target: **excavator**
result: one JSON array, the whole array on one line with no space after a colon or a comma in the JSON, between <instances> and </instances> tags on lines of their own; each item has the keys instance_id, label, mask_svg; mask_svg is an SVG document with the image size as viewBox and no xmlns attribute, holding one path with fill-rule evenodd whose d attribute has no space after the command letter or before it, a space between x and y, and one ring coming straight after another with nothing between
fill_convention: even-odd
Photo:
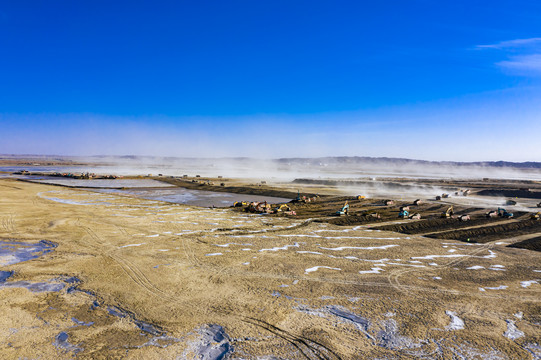
<instances>
[{"instance_id":1,"label":"excavator","mask_svg":"<svg viewBox=\"0 0 541 360\"><path fill-rule=\"evenodd\" d=\"M398 215L399 218L408 218L409 216L409 207L400 207L400 211Z\"/></svg>"},{"instance_id":2,"label":"excavator","mask_svg":"<svg viewBox=\"0 0 541 360\"><path fill-rule=\"evenodd\" d=\"M538 212L534 214L532 213L530 216L531 219L534 220L540 220L541 216L541 211L539 212Z\"/></svg>"},{"instance_id":3,"label":"excavator","mask_svg":"<svg viewBox=\"0 0 541 360\"><path fill-rule=\"evenodd\" d=\"M502 208L498 208L498 216L505 218L511 218L513 217L513 213L511 213Z\"/></svg>"},{"instance_id":4,"label":"excavator","mask_svg":"<svg viewBox=\"0 0 541 360\"><path fill-rule=\"evenodd\" d=\"M344 205L340 210L336 212L336 215L340 216L343 215L348 215L349 205L347 200Z\"/></svg>"},{"instance_id":5,"label":"excavator","mask_svg":"<svg viewBox=\"0 0 541 360\"><path fill-rule=\"evenodd\" d=\"M408 218L409 216L409 212L406 210L400 210L399 214L398 215L399 218Z\"/></svg>"},{"instance_id":6,"label":"excavator","mask_svg":"<svg viewBox=\"0 0 541 360\"><path fill-rule=\"evenodd\" d=\"M453 206L449 206L446 211L441 213L441 218L450 218L454 213L454 211Z\"/></svg>"},{"instance_id":7,"label":"excavator","mask_svg":"<svg viewBox=\"0 0 541 360\"><path fill-rule=\"evenodd\" d=\"M280 204L271 210L275 213L283 211L291 211L291 208L286 204Z\"/></svg>"}]
</instances>

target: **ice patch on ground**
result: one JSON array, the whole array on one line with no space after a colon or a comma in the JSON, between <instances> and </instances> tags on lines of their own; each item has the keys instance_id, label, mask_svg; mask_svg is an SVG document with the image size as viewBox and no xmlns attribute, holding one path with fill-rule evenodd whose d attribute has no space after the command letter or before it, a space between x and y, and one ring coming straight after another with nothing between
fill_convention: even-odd
<instances>
[{"instance_id":1,"label":"ice patch on ground","mask_svg":"<svg viewBox=\"0 0 541 360\"><path fill-rule=\"evenodd\" d=\"M485 291L485 289L492 290L504 290L508 288L509 287L505 285L501 285L497 287L491 287L479 288L480 291Z\"/></svg>"},{"instance_id":2,"label":"ice patch on ground","mask_svg":"<svg viewBox=\"0 0 541 360\"><path fill-rule=\"evenodd\" d=\"M120 246L118 247L121 248L132 247L136 247L146 244L144 243L140 243L138 244L131 244Z\"/></svg>"},{"instance_id":3,"label":"ice patch on ground","mask_svg":"<svg viewBox=\"0 0 541 360\"><path fill-rule=\"evenodd\" d=\"M356 247L346 246L333 248L319 247L324 250L336 251L340 251L348 249L367 250L386 249L399 246L400 245L384 245L382 246L362 247Z\"/></svg>"},{"instance_id":4,"label":"ice patch on ground","mask_svg":"<svg viewBox=\"0 0 541 360\"><path fill-rule=\"evenodd\" d=\"M368 333L368 329L370 325L370 321L367 319L352 313L348 311L341 307L335 306L331 306L327 309L331 314L341 319L352 323L371 340L375 339Z\"/></svg>"},{"instance_id":5,"label":"ice patch on ground","mask_svg":"<svg viewBox=\"0 0 541 360\"><path fill-rule=\"evenodd\" d=\"M321 268L323 268L333 270L341 271L341 269L339 268L335 268L327 266L314 266L316 267L309 268L305 270L305 274L307 274L311 272L314 272Z\"/></svg>"},{"instance_id":6,"label":"ice patch on ground","mask_svg":"<svg viewBox=\"0 0 541 360\"><path fill-rule=\"evenodd\" d=\"M507 330L505 331L503 335L508 338L512 340L515 340L519 338L524 337L524 332L520 331L516 326L513 320L506 320L507 324Z\"/></svg>"},{"instance_id":7,"label":"ice patch on ground","mask_svg":"<svg viewBox=\"0 0 541 360\"><path fill-rule=\"evenodd\" d=\"M447 327L446 325L446 330L452 331L453 330L460 330L464 329L464 321L457 316L455 312L449 311L444 312L451 318L451 322Z\"/></svg>"},{"instance_id":8,"label":"ice patch on ground","mask_svg":"<svg viewBox=\"0 0 541 360\"><path fill-rule=\"evenodd\" d=\"M378 267L374 267L370 269L372 270L363 271L359 271L359 274L378 274L383 271L385 270L383 269Z\"/></svg>"},{"instance_id":9,"label":"ice patch on ground","mask_svg":"<svg viewBox=\"0 0 541 360\"><path fill-rule=\"evenodd\" d=\"M230 343L230 340L223 327L215 324L206 325L196 330L199 335L199 337L189 343L189 349L184 352L181 358L185 359L212 360L221 360L225 358L234 351L234 350Z\"/></svg>"},{"instance_id":10,"label":"ice patch on ground","mask_svg":"<svg viewBox=\"0 0 541 360\"><path fill-rule=\"evenodd\" d=\"M382 322L384 328L377 334L378 345L385 348L393 350L410 349L419 348L421 344L415 342L411 339L405 336L400 335L398 331L398 325L394 319L389 319Z\"/></svg>"},{"instance_id":11,"label":"ice patch on ground","mask_svg":"<svg viewBox=\"0 0 541 360\"><path fill-rule=\"evenodd\" d=\"M54 346L63 350L67 352L72 352L76 354L84 349L81 348L68 342L69 335L65 332L61 332L55 337L55 341L53 343Z\"/></svg>"},{"instance_id":12,"label":"ice patch on ground","mask_svg":"<svg viewBox=\"0 0 541 360\"><path fill-rule=\"evenodd\" d=\"M528 281L523 281L520 283L523 288L526 288L534 284L539 284L538 280L532 280Z\"/></svg>"},{"instance_id":13,"label":"ice patch on ground","mask_svg":"<svg viewBox=\"0 0 541 360\"><path fill-rule=\"evenodd\" d=\"M465 269L472 270L476 270L485 269L484 267L479 265L474 265L476 266L472 266Z\"/></svg>"},{"instance_id":14,"label":"ice patch on ground","mask_svg":"<svg viewBox=\"0 0 541 360\"><path fill-rule=\"evenodd\" d=\"M221 253L208 253L210 254L205 254L205 256L219 256L224 254Z\"/></svg>"},{"instance_id":15,"label":"ice patch on ground","mask_svg":"<svg viewBox=\"0 0 541 360\"><path fill-rule=\"evenodd\" d=\"M300 244L296 243L292 245L287 245L280 247L276 247L268 249L263 249L259 250L259 252L270 251L286 250L291 247L299 247L299 245Z\"/></svg>"}]
</instances>

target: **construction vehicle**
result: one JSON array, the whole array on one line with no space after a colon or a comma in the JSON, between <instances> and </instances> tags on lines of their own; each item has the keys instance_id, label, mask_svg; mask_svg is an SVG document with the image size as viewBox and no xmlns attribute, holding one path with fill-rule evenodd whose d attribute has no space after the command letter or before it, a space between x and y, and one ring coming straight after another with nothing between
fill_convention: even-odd
<instances>
[{"instance_id":1,"label":"construction vehicle","mask_svg":"<svg viewBox=\"0 0 541 360\"><path fill-rule=\"evenodd\" d=\"M439 196L437 196L434 198L438 201L441 200L441 196L437 195Z\"/></svg>"},{"instance_id":2,"label":"construction vehicle","mask_svg":"<svg viewBox=\"0 0 541 360\"><path fill-rule=\"evenodd\" d=\"M460 215L458 218L459 221L463 221L462 222L471 220L471 217L468 215Z\"/></svg>"},{"instance_id":3,"label":"construction vehicle","mask_svg":"<svg viewBox=\"0 0 541 360\"><path fill-rule=\"evenodd\" d=\"M279 204L278 206L272 209L272 212L275 213L284 211L291 211L291 208L286 204Z\"/></svg>"},{"instance_id":4,"label":"construction vehicle","mask_svg":"<svg viewBox=\"0 0 541 360\"><path fill-rule=\"evenodd\" d=\"M441 198L448 198L449 196L449 194L445 193L444 192L441 196Z\"/></svg>"},{"instance_id":5,"label":"construction vehicle","mask_svg":"<svg viewBox=\"0 0 541 360\"><path fill-rule=\"evenodd\" d=\"M538 208L541 208L541 203L540 201L537 205Z\"/></svg>"},{"instance_id":6,"label":"construction vehicle","mask_svg":"<svg viewBox=\"0 0 541 360\"><path fill-rule=\"evenodd\" d=\"M409 215L409 219L415 220L419 220L421 219L421 215L418 213L416 213L414 214L410 216Z\"/></svg>"},{"instance_id":7,"label":"construction vehicle","mask_svg":"<svg viewBox=\"0 0 541 360\"><path fill-rule=\"evenodd\" d=\"M505 218L511 218L513 217L513 213L511 213L502 208L498 208L498 216Z\"/></svg>"},{"instance_id":8,"label":"construction vehicle","mask_svg":"<svg viewBox=\"0 0 541 360\"><path fill-rule=\"evenodd\" d=\"M401 209L398 215L399 218L408 218L409 216L409 212L410 211Z\"/></svg>"},{"instance_id":9,"label":"construction vehicle","mask_svg":"<svg viewBox=\"0 0 541 360\"><path fill-rule=\"evenodd\" d=\"M244 201L238 201L233 204L233 207L237 207L248 206L248 202Z\"/></svg>"},{"instance_id":10,"label":"construction vehicle","mask_svg":"<svg viewBox=\"0 0 541 360\"><path fill-rule=\"evenodd\" d=\"M453 206L449 206L446 211L441 213L441 218L450 218L454 213L454 211Z\"/></svg>"},{"instance_id":11,"label":"construction vehicle","mask_svg":"<svg viewBox=\"0 0 541 360\"><path fill-rule=\"evenodd\" d=\"M541 212L538 212L534 214L532 213L530 216L530 218L533 220L540 220L541 216Z\"/></svg>"},{"instance_id":12,"label":"construction vehicle","mask_svg":"<svg viewBox=\"0 0 541 360\"><path fill-rule=\"evenodd\" d=\"M498 212L495 210L493 210L488 212L484 215L488 218L494 218L498 216Z\"/></svg>"},{"instance_id":13,"label":"construction vehicle","mask_svg":"<svg viewBox=\"0 0 541 360\"><path fill-rule=\"evenodd\" d=\"M468 196L470 193L472 191L468 189L463 191L463 196Z\"/></svg>"},{"instance_id":14,"label":"construction vehicle","mask_svg":"<svg viewBox=\"0 0 541 360\"><path fill-rule=\"evenodd\" d=\"M357 195L356 199L357 197L357 200L359 200L365 199L365 196L361 195Z\"/></svg>"},{"instance_id":15,"label":"construction vehicle","mask_svg":"<svg viewBox=\"0 0 541 360\"><path fill-rule=\"evenodd\" d=\"M421 199L416 199L413 204L416 206L418 206L422 204L422 203Z\"/></svg>"},{"instance_id":16,"label":"construction vehicle","mask_svg":"<svg viewBox=\"0 0 541 360\"><path fill-rule=\"evenodd\" d=\"M384 204L390 206L390 205L394 205L394 200L384 200Z\"/></svg>"},{"instance_id":17,"label":"construction vehicle","mask_svg":"<svg viewBox=\"0 0 541 360\"><path fill-rule=\"evenodd\" d=\"M516 205L517 202L513 200L507 200L506 203L506 205Z\"/></svg>"},{"instance_id":18,"label":"construction vehicle","mask_svg":"<svg viewBox=\"0 0 541 360\"><path fill-rule=\"evenodd\" d=\"M340 216L343 215L348 215L349 205L347 200L344 205L340 210L336 212L336 215Z\"/></svg>"}]
</instances>

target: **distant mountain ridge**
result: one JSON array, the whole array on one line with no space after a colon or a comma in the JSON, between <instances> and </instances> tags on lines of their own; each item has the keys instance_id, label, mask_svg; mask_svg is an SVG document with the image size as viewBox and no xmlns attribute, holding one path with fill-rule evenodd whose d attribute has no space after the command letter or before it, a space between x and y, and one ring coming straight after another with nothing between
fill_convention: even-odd
<instances>
[{"instance_id":1,"label":"distant mountain ridge","mask_svg":"<svg viewBox=\"0 0 541 360\"><path fill-rule=\"evenodd\" d=\"M424 165L447 166L458 166L462 167L467 166L486 167L509 168L534 169L541 169L541 162L531 162L533 161L523 162L493 161L459 162L453 161L439 161L419 160L403 158L375 157L343 156L341 157L329 157L307 158L284 158L276 159L277 162L290 164L299 163L315 165L327 164L331 165L340 164L380 164L385 163L391 165Z\"/></svg>"},{"instance_id":2,"label":"distant mountain ridge","mask_svg":"<svg viewBox=\"0 0 541 360\"><path fill-rule=\"evenodd\" d=\"M76 161L80 162L89 161L141 161L156 162L163 161L167 163L172 162L189 160L192 161L203 160L212 162L221 161L232 161L242 163L247 163L255 161L260 162L273 162L282 165L326 166L339 165L374 165L405 166L409 165L436 166L477 167L510 168L525 169L541 169L541 162L528 161L524 162L494 161L480 161L470 162L448 161L434 161L403 158L381 157L349 156L337 156L306 158L296 157L290 158L262 159L246 157L197 158L192 157L124 155L111 156L105 155L83 156L41 155L37 155L27 154L23 155L5 154L0 154L0 160L16 159L23 160L35 160Z\"/></svg>"}]
</instances>

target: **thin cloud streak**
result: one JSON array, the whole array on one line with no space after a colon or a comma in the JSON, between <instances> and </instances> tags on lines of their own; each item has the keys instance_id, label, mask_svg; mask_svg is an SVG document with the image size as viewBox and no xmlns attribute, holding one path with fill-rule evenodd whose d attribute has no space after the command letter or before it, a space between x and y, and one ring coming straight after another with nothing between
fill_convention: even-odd
<instances>
[{"instance_id":1,"label":"thin cloud streak","mask_svg":"<svg viewBox=\"0 0 541 360\"><path fill-rule=\"evenodd\" d=\"M527 47L534 46L538 44L541 45L541 38L528 38L526 39L518 39L503 41L495 44L481 45L477 45L476 48L481 49L507 49L512 48Z\"/></svg>"},{"instance_id":2,"label":"thin cloud streak","mask_svg":"<svg viewBox=\"0 0 541 360\"><path fill-rule=\"evenodd\" d=\"M501 67L518 71L537 72L541 75L541 52L540 54L524 55L511 57L510 60L502 61L495 64Z\"/></svg>"}]
</instances>

